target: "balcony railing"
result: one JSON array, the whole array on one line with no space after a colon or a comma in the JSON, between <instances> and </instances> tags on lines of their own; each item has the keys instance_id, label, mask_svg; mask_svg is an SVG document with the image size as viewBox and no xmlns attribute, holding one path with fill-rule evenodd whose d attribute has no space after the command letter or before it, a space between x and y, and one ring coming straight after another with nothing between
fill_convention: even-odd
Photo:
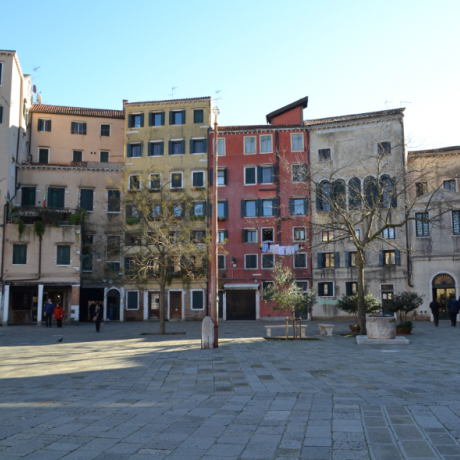
<instances>
[{"instance_id":1,"label":"balcony railing","mask_svg":"<svg viewBox=\"0 0 460 460\"><path fill-rule=\"evenodd\" d=\"M18 207L11 211L8 219L8 223L15 223L19 219L25 224L32 224L40 219L44 224L53 225L62 225L69 224L71 214L77 212L68 209L58 208L36 207L29 206L31 207Z\"/></svg>"}]
</instances>

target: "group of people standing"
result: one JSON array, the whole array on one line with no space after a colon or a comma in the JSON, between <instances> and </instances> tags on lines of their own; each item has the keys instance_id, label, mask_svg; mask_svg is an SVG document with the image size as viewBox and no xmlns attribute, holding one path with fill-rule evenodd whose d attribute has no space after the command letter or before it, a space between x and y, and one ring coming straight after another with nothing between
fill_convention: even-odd
<instances>
[{"instance_id":1,"label":"group of people standing","mask_svg":"<svg viewBox=\"0 0 460 460\"><path fill-rule=\"evenodd\" d=\"M456 300L454 295L451 295L447 305L451 322L451 327L456 327L457 321L457 316L460 311L460 297ZM439 313L441 306L436 297L430 304L430 308L432 312L433 316L434 324L437 328L439 321Z\"/></svg>"},{"instance_id":2,"label":"group of people standing","mask_svg":"<svg viewBox=\"0 0 460 460\"><path fill-rule=\"evenodd\" d=\"M63 307L59 301L55 307L51 299L48 299L44 307L44 315L46 323L46 327L52 327L52 323L53 315L56 320L58 328L62 328L62 322L64 315Z\"/></svg>"}]
</instances>

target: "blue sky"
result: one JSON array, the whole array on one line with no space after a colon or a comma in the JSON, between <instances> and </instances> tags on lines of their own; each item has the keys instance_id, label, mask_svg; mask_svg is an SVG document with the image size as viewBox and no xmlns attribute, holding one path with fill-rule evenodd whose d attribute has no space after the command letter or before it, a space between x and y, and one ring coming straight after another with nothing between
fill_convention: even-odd
<instances>
[{"instance_id":1,"label":"blue sky","mask_svg":"<svg viewBox=\"0 0 460 460\"><path fill-rule=\"evenodd\" d=\"M2 6L2 23L0 29L0 49L17 49L24 73L31 73L34 67L41 66L35 82L46 104L121 109L123 98L132 101L170 99L171 87L176 86L175 97L215 96L219 89L220 125L263 124L267 113L302 97L309 95L309 106L303 114L306 119L373 111L406 106L406 134L413 149L432 148L460 144L459 116L456 109L460 106L459 76L460 72L458 25L460 2L455 0L318 1L302 0L266 1L253 0L160 2L155 0L58 2L46 0L35 2L24 0L20 9L11 1Z\"/></svg>"}]
</instances>

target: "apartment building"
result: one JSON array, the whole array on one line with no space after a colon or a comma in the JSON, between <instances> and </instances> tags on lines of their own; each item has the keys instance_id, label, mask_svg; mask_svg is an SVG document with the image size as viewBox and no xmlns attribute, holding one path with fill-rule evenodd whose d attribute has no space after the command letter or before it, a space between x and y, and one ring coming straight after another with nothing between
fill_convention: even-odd
<instances>
[{"instance_id":1,"label":"apartment building","mask_svg":"<svg viewBox=\"0 0 460 460\"><path fill-rule=\"evenodd\" d=\"M221 248L218 261L219 277L219 317L225 320L260 320L280 319L287 314L271 309L271 303L263 301L263 290L272 280L272 269L278 261L292 268L300 287L306 290L311 286L311 265L307 245L309 229L309 192L299 178L308 167L308 134L303 124L303 109L307 107L308 98L306 97L272 112L266 116L267 125L223 126L218 128L217 144L218 156L218 172L217 176L218 198L219 241ZM214 131L210 136L211 143L214 147Z\"/></svg>"}]
</instances>

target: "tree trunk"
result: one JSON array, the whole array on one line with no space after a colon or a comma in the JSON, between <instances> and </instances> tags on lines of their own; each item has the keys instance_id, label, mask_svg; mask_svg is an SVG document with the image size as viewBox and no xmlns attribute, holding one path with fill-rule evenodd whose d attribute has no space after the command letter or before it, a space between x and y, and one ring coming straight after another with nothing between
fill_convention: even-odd
<instances>
[{"instance_id":1,"label":"tree trunk","mask_svg":"<svg viewBox=\"0 0 460 460\"><path fill-rule=\"evenodd\" d=\"M365 299L364 284L364 256L363 251L357 248L357 269L358 291L358 319L359 335L367 335L366 326Z\"/></svg>"}]
</instances>

